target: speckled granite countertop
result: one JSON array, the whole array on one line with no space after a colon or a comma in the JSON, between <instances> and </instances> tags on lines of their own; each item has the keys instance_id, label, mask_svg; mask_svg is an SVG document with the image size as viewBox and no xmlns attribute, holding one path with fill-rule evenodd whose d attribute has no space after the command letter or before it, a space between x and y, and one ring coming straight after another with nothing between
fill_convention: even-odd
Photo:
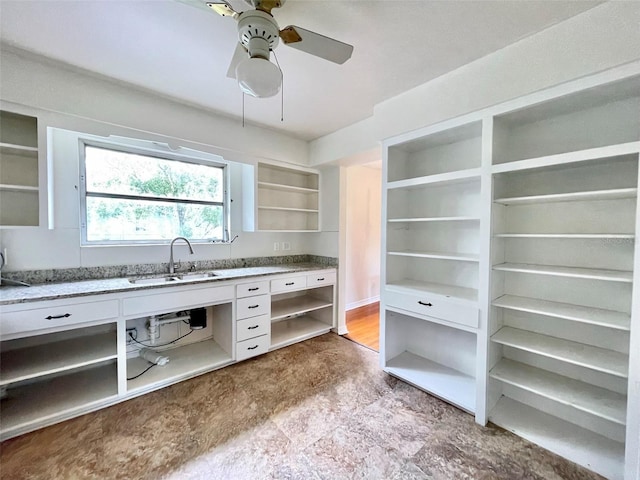
<instances>
[{"instance_id":1,"label":"speckled granite countertop","mask_svg":"<svg viewBox=\"0 0 640 480\"><path fill-rule=\"evenodd\" d=\"M111 278L107 279L41 284L29 287L13 286L4 286L0 288L0 306L12 304L86 296L91 295L143 290L210 283L276 274L292 273L333 268L328 266L314 263L291 263L285 264L264 266L222 269L215 269L215 276L196 280L180 281L169 283L147 284L139 284L131 283L128 278ZM186 272L180 272L175 275L179 275ZM146 278L144 276L134 278Z\"/></svg>"}]
</instances>

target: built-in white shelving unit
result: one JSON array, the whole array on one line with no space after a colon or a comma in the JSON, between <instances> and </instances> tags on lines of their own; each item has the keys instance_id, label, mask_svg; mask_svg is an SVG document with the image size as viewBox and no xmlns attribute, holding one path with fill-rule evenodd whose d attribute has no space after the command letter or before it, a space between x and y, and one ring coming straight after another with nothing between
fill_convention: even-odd
<instances>
[{"instance_id":1,"label":"built-in white shelving unit","mask_svg":"<svg viewBox=\"0 0 640 480\"><path fill-rule=\"evenodd\" d=\"M274 350L330 331L334 325L334 285L326 286L295 291L272 294L271 299L271 343L270 350Z\"/></svg>"},{"instance_id":2,"label":"built-in white shelving unit","mask_svg":"<svg viewBox=\"0 0 640 480\"><path fill-rule=\"evenodd\" d=\"M250 231L319 231L319 204L319 173L313 170L259 162L256 167L246 166L244 170L244 202L245 216L244 229Z\"/></svg>"},{"instance_id":3,"label":"built-in white shelving unit","mask_svg":"<svg viewBox=\"0 0 640 480\"><path fill-rule=\"evenodd\" d=\"M22 227L33 226L38 226L40 222L40 202L38 144L38 131L37 118L7 111L0 110L0 226Z\"/></svg>"},{"instance_id":4,"label":"built-in white shelving unit","mask_svg":"<svg viewBox=\"0 0 640 480\"><path fill-rule=\"evenodd\" d=\"M637 388L640 372L632 363L640 328L638 234L640 219L638 202L640 138L640 65L629 73L602 76L602 82L585 81L546 91L384 141L383 232L383 277L381 332L381 363L387 372L473 413L481 424L489 420L609 478L620 479L638 462L640 415Z\"/></svg>"},{"instance_id":5,"label":"built-in white shelving unit","mask_svg":"<svg viewBox=\"0 0 640 480\"><path fill-rule=\"evenodd\" d=\"M386 145L384 203L383 270L384 282L381 323L381 363L385 371L473 413L476 409L476 329L478 325L478 296L481 212L479 205L481 186L481 154L482 122L473 122L446 129L408 136Z\"/></svg>"}]
</instances>

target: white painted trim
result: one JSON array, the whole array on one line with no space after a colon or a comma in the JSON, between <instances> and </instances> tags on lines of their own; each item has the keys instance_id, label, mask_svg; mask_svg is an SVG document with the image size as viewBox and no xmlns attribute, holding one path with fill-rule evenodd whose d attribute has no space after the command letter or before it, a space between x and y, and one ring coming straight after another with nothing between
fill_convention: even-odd
<instances>
[{"instance_id":1,"label":"white painted trim","mask_svg":"<svg viewBox=\"0 0 640 480\"><path fill-rule=\"evenodd\" d=\"M364 299L354 302L352 302L346 305L345 310L348 311L367 305L381 301L380 300L380 295L377 295L372 297Z\"/></svg>"}]
</instances>

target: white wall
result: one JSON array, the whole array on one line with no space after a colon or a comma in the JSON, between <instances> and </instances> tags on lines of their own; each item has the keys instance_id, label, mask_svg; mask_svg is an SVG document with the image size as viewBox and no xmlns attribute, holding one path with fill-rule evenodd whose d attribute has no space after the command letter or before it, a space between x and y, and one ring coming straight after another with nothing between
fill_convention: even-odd
<instances>
[{"instance_id":1,"label":"white wall","mask_svg":"<svg viewBox=\"0 0 640 480\"><path fill-rule=\"evenodd\" d=\"M36 109L43 128L48 126L103 136L113 135L168 143L220 155L231 161L250 163L266 159L302 164L307 164L307 143L270 130L252 126L243 129L237 120L226 118L142 91L13 51L0 51L0 94L3 101ZM41 269L90 267L94 266L168 262L168 247L164 245L126 247L110 246L81 247L79 221L77 140L58 132L52 150L51 186L54 228L0 229L0 245L7 250L9 260L4 271ZM304 233L247 233L242 231L242 190L240 164L232 164L231 196L233 200L231 214L232 236L239 233L239 238L231 245L194 244L195 255L188 257L190 261L296 254L337 255L338 195L327 197L327 212L322 211L323 225L336 225L329 237L315 240L324 234ZM274 250L274 242L290 243L290 251ZM176 247L177 256L186 260L186 250Z\"/></svg>"},{"instance_id":2,"label":"white wall","mask_svg":"<svg viewBox=\"0 0 640 480\"><path fill-rule=\"evenodd\" d=\"M373 116L339 131L313 141L310 145L310 164L317 165L353 156L357 153L376 148L379 141L389 137L471 112L584 76L640 59L640 1L621 1L605 3L433 80L375 106Z\"/></svg>"},{"instance_id":3,"label":"white wall","mask_svg":"<svg viewBox=\"0 0 640 480\"><path fill-rule=\"evenodd\" d=\"M353 166L345 169L346 177L346 222L345 289L345 301L347 310L378 301L380 290L381 191L381 169L362 166Z\"/></svg>"}]
</instances>

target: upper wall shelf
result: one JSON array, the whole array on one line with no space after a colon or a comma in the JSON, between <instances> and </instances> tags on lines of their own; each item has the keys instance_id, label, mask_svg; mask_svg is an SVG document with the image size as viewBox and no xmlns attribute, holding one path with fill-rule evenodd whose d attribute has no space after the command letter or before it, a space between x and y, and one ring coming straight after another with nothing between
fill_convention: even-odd
<instances>
[{"instance_id":1,"label":"upper wall shelf","mask_svg":"<svg viewBox=\"0 0 640 480\"><path fill-rule=\"evenodd\" d=\"M507 263L496 265L492 269L499 271L524 273L564 277L579 278L608 281L614 282L631 283L633 277L632 272L626 271L572 267L549 265L538 265Z\"/></svg>"},{"instance_id":2,"label":"upper wall shelf","mask_svg":"<svg viewBox=\"0 0 640 480\"><path fill-rule=\"evenodd\" d=\"M637 188L621 188L619 189L601 190L591 191L575 192L515 197L497 198L493 202L505 205L517 205L541 203L566 202L576 201L603 200L620 199L635 198L637 195Z\"/></svg>"},{"instance_id":3,"label":"upper wall shelf","mask_svg":"<svg viewBox=\"0 0 640 480\"><path fill-rule=\"evenodd\" d=\"M248 231L294 232L319 231L320 225L319 212L320 198L320 177L318 172L302 168L290 167L260 162L256 167L247 165L243 167L243 201L244 215L243 230Z\"/></svg>"}]
</instances>

